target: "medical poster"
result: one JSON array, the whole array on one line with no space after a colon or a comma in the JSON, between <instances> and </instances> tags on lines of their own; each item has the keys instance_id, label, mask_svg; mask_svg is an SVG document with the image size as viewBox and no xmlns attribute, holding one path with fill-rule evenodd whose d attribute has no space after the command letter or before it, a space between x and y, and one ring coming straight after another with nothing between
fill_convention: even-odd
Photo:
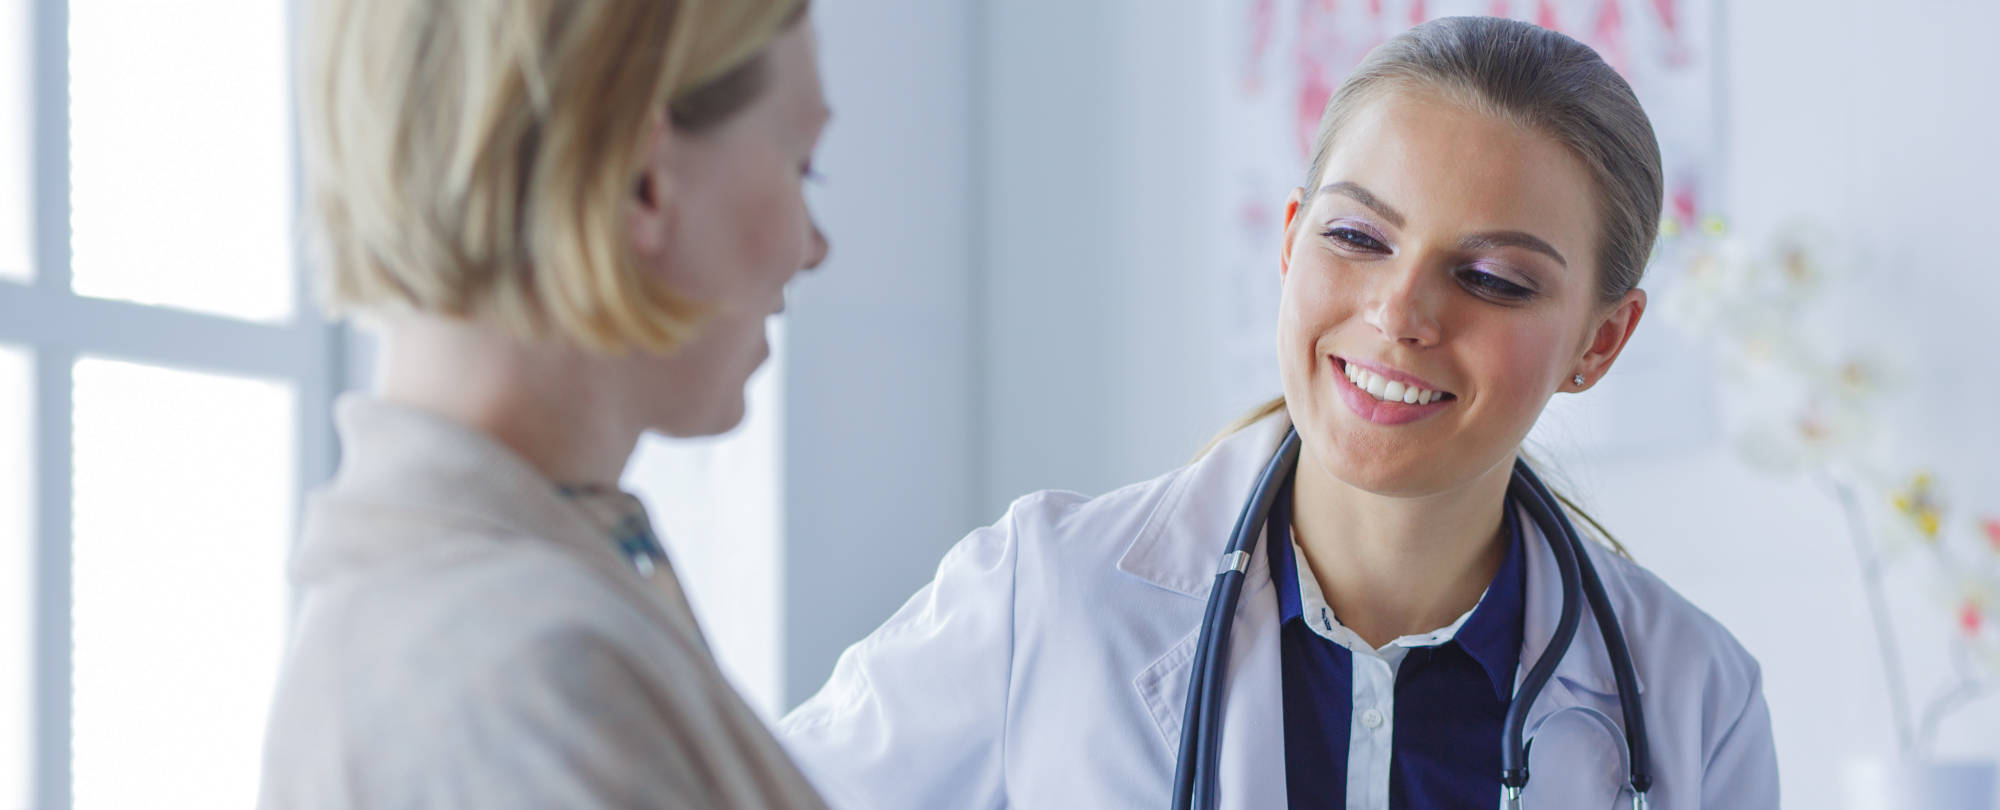
<instances>
[{"instance_id":1,"label":"medical poster","mask_svg":"<svg viewBox=\"0 0 2000 810\"><path fill-rule=\"evenodd\" d=\"M1303 181L1323 103L1348 73L1374 46L1417 23L1446 15L1494 15L1521 19L1568 34L1595 48L1632 86L1651 117L1662 148L1666 178L1666 215L1688 226L1717 208L1721 173L1719 11L1712 0L1228 0L1218 31L1218 54L1230 72L1220 101L1223 186L1228 197L1217 302L1226 310L1228 348L1221 382L1233 391L1276 390L1277 366L1271 350L1280 290L1270 279L1285 195ZM1662 323L1642 330L1603 387L1618 389L1594 412L1567 417L1571 443L1601 448L1655 442L1683 442L1705 436L1705 401L1686 391L1685 353ZM1672 263L1660 260L1649 271L1646 287L1657 285ZM1614 411L1618 425L1605 422Z\"/></svg>"}]
</instances>

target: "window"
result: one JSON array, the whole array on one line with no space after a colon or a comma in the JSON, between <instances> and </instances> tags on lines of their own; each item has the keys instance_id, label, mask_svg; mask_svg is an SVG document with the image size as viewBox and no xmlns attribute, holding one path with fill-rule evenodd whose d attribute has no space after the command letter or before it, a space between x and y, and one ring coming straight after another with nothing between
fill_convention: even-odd
<instances>
[{"instance_id":1,"label":"window","mask_svg":"<svg viewBox=\"0 0 2000 810\"><path fill-rule=\"evenodd\" d=\"M342 369L339 334L305 301L295 268L296 168L289 110L289 2L24 0L0 7L0 809L248 806L254 802L262 725L279 665L290 600L284 571L302 492L322 482L333 466L330 403Z\"/></svg>"},{"instance_id":2,"label":"window","mask_svg":"<svg viewBox=\"0 0 2000 810\"><path fill-rule=\"evenodd\" d=\"M291 277L277 270L290 264L291 177L284 2L71 0L69 26L72 281L78 294L276 322L292 315Z\"/></svg>"},{"instance_id":3,"label":"window","mask_svg":"<svg viewBox=\"0 0 2000 810\"><path fill-rule=\"evenodd\" d=\"M73 365L72 666L74 800L78 808L251 807L263 721L283 641L286 613L284 567L295 483L293 391L279 382L176 370L85 356Z\"/></svg>"}]
</instances>

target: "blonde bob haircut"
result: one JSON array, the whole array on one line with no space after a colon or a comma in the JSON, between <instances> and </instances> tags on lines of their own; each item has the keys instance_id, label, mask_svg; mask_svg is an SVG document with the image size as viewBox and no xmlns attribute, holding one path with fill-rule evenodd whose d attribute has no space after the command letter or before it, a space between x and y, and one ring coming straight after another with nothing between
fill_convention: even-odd
<instances>
[{"instance_id":1,"label":"blonde bob haircut","mask_svg":"<svg viewBox=\"0 0 2000 810\"><path fill-rule=\"evenodd\" d=\"M803 16L806 0L313 0L304 29L300 72L301 136L315 253L322 266L322 295L330 312L420 312L487 321L525 339L559 335L594 350L672 352L698 328L704 308L649 279L632 256L626 224L645 136L659 115L679 130L698 133L747 105L762 89L766 46Z\"/></svg>"}]
</instances>

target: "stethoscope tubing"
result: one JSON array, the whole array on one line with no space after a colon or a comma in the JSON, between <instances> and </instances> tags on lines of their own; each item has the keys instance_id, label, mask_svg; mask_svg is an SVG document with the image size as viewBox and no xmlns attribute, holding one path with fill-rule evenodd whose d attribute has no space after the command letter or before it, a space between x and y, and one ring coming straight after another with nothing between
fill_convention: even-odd
<instances>
[{"instance_id":1,"label":"stethoscope tubing","mask_svg":"<svg viewBox=\"0 0 2000 810\"><path fill-rule=\"evenodd\" d=\"M1301 440L1295 431L1289 431L1260 477L1244 510L1240 513L1218 572L1205 613L1186 706L1180 751L1195 753L1179 757L1175 777L1174 810L1190 810L1196 796L1205 797L1201 804L1209 807L1215 802L1218 733L1210 733L1220 721L1222 689L1198 688L1204 684L1217 684L1223 676L1226 655L1210 656L1210 650L1227 650L1234 615L1247 567L1248 554L1252 553L1284 479L1296 465Z\"/></svg>"},{"instance_id":2,"label":"stethoscope tubing","mask_svg":"<svg viewBox=\"0 0 2000 810\"><path fill-rule=\"evenodd\" d=\"M1510 495L1530 512L1530 516L1543 531L1557 560L1562 592L1562 608L1557 625L1542 653L1517 688L1508 708L1503 725L1501 782L1510 797L1517 797L1528 781L1527 752L1524 734L1527 715L1571 645L1581 620L1580 597L1582 589L1578 550L1565 535L1552 534L1545 529L1552 523L1561 523L1546 501L1542 500L1529 483L1533 474L1527 470L1525 463L1517 459L1509 486Z\"/></svg>"}]
</instances>

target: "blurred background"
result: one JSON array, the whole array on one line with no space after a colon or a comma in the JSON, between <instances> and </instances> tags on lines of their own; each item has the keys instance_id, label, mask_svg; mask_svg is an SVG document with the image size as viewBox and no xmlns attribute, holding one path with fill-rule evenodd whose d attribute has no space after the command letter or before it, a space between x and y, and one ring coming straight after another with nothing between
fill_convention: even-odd
<instances>
[{"instance_id":1,"label":"blurred background","mask_svg":"<svg viewBox=\"0 0 2000 810\"><path fill-rule=\"evenodd\" d=\"M2000 759L2000 443L1997 344L2000 90L2000 5L1986 0L1432 0L820 0L813 8L833 118L812 203L834 246L828 264L796 285L742 428L712 441L646 440L625 481L648 501L726 668L760 711L774 717L816 690L837 656L921 586L946 548L1022 494L1047 487L1098 493L1178 467L1230 420L1279 390L1272 351L1281 202L1301 177L1318 104L1367 48L1416 21L1446 13L1505 13L1566 31L1600 49L1635 85L1659 129L1669 166L1668 233L1647 283L1655 304L1618 369L1588 395L1559 397L1531 439L1559 481L1644 564L1729 627L1763 663L1788 807L1835 807L1842 773L1870 758ZM290 72L292 9L273 0L0 0L0 808L246 807L254 796L258 742L291 607L284 571L301 501L338 463L328 414L334 397L369 384L369 338L320 319L301 265Z\"/></svg>"}]
</instances>

